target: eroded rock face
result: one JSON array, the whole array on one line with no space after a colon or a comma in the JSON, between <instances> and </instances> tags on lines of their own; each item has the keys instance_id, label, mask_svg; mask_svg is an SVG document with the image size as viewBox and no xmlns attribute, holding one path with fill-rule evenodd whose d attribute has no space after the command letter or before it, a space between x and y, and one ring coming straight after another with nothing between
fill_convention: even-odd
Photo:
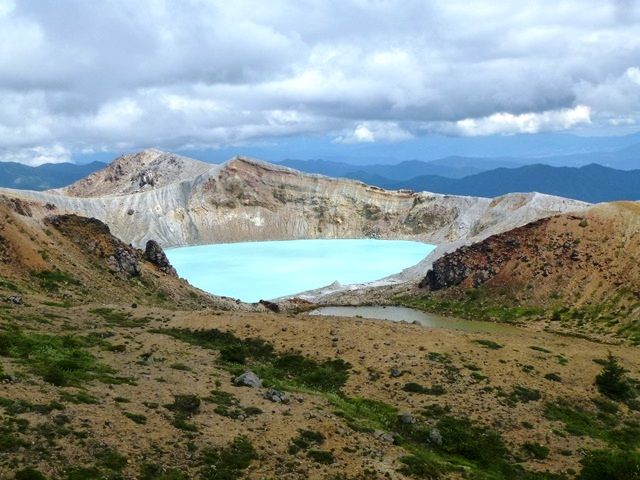
<instances>
[{"instance_id":1,"label":"eroded rock face","mask_svg":"<svg viewBox=\"0 0 640 480\"><path fill-rule=\"evenodd\" d=\"M419 285L420 288L427 288L430 290L435 291L454 286L459 284L467 278L469 270L465 264L454 258L447 261L435 261L432 269L428 271L426 275Z\"/></svg>"},{"instance_id":2,"label":"eroded rock face","mask_svg":"<svg viewBox=\"0 0 640 480\"><path fill-rule=\"evenodd\" d=\"M169 261L164 251L155 240L149 240L146 244L144 254L144 258L158 267L158 269L167 274L172 276L177 277L177 273L175 269Z\"/></svg>"},{"instance_id":3,"label":"eroded rock face","mask_svg":"<svg viewBox=\"0 0 640 480\"><path fill-rule=\"evenodd\" d=\"M434 261L432 267L421 281L418 287L436 291L466 283L468 287L475 288L485 283L494 277L501 269L505 263L522 250L523 245L531 243L530 233L540 229L547 223L548 219L542 219L502 234L493 236L481 242L468 246L464 246Z\"/></svg>"},{"instance_id":4,"label":"eroded rock face","mask_svg":"<svg viewBox=\"0 0 640 480\"><path fill-rule=\"evenodd\" d=\"M20 215L28 217L32 217L32 212L30 207L29 202L23 200L18 198L13 198L2 195L0 197L0 201L6 205L12 210Z\"/></svg>"},{"instance_id":5,"label":"eroded rock face","mask_svg":"<svg viewBox=\"0 0 640 480\"><path fill-rule=\"evenodd\" d=\"M141 252L131 246L126 244L112 235L108 226L96 218L88 218L68 214L51 216L45 219L46 223L53 227L76 244L83 250L99 258L105 259L107 266L111 272L129 278L139 276L141 272L140 257Z\"/></svg>"}]
</instances>

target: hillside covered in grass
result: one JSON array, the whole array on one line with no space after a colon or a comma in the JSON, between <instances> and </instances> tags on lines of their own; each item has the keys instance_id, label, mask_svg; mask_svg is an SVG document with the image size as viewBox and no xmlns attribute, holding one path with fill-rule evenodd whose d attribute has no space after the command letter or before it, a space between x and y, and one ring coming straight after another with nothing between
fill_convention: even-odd
<instances>
[{"instance_id":1,"label":"hillside covered in grass","mask_svg":"<svg viewBox=\"0 0 640 480\"><path fill-rule=\"evenodd\" d=\"M637 347L612 345L525 329L499 333L472 333L379 321L246 311L251 307L203 294L174 276L169 266L111 236L106 226L96 220L52 213L44 222L28 214L38 206L4 199L0 232L0 477L19 480L160 479L164 480L262 478L303 479L561 479L632 478L640 463Z\"/></svg>"}]
</instances>

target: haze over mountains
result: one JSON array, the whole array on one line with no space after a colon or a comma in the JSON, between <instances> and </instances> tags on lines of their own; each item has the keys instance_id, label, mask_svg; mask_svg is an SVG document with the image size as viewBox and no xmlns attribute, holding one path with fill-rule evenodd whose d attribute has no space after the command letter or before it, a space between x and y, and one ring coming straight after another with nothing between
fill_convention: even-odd
<instances>
[{"instance_id":1,"label":"haze over mountains","mask_svg":"<svg viewBox=\"0 0 640 480\"><path fill-rule=\"evenodd\" d=\"M106 164L99 162L93 162L86 164L62 163L49 163L34 167L15 162L0 162L0 187L31 190L43 190L62 187L74 182L92 173L105 167Z\"/></svg>"}]
</instances>

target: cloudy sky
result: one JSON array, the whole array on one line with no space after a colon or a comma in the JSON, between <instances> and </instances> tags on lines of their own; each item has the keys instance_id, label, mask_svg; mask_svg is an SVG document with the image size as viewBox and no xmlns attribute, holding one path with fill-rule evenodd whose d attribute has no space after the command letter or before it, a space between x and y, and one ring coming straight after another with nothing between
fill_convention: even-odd
<instances>
[{"instance_id":1,"label":"cloudy sky","mask_svg":"<svg viewBox=\"0 0 640 480\"><path fill-rule=\"evenodd\" d=\"M635 0L463 1L360 0L314 1L172 1L0 0L0 159L35 164L103 152L119 152L151 146L173 150L223 149L267 145L281 146L307 138L336 146L398 144L436 135L461 138L484 136L565 132L583 135L618 135L640 131L640 7Z\"/></svg>"}]
</instances>

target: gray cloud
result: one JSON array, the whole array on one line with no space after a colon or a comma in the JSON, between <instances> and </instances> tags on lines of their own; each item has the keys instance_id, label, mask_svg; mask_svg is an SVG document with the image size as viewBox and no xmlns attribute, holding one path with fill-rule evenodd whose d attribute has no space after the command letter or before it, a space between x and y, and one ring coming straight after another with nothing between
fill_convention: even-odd
<instances>
[{"instance_id":1,"label":"gray cloud","mask_svg":"<svg viewBox=\"0 0 640 480\"><path fill-rule=\"evenodd\" d=\"M157 146L168 148L216 146L277 136L323 134L340 142L398 141L431 132L466 135L600 128L605 125L635 126L640 120L640 14L636 2L581 0L523 2L393 0L233 2L175 1L126 1L94 2L63 0L56 2L0 0L0 159L36 162L67 159L72 152Z\"/></svg>"}]
</instances>

